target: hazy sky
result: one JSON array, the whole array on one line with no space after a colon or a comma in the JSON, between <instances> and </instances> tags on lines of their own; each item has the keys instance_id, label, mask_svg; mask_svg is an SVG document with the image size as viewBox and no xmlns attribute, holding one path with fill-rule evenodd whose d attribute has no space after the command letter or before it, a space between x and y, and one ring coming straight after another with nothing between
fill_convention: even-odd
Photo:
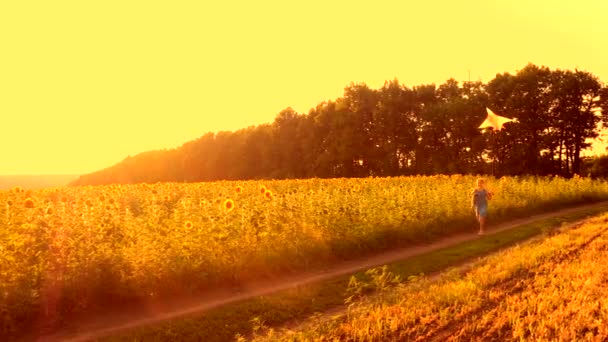
<instances>
[{"instance_id":1,"label":"hazy sky","mask_svg":"<svg viewBox=\"0 0 608 342\"><path fill-rule=\"evenodd\" d=\"M85 173L109 166L126 157L146 150L176 147L209 131L233 130L256 124L271 122L280 110L290 106L300 112L306 112L320 101L337 98L349 82L364 82L375 88L395 77L408 86L426 83L440 83L451 77L465 81L471 69L471 79L487 82L497 73L518 71L529 62L550 67L588 70L608 83L608 24L608 1L537 1L531 0L485 1L284 1L76 1L0 1L0 174Z\"/></svg>"}]
</instances>

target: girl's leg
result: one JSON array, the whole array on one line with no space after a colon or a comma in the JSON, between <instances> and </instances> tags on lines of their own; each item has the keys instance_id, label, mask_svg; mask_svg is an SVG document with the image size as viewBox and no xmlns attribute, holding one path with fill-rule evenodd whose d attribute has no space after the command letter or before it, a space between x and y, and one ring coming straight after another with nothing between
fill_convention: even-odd
<instances>
[{"instance_id":1,"label":"girl's leg","mask_svg":"<svg viewBox=\"0 0 608 342\"><path fill-rule=\"evenodd\" d=\"M480 226L479 235L483 235L485 232L486 223L487 215L487 207L485 206L483 206L479 208L478 216L479 214L479 220Z\"/></svg>"},{"instance_id":2,"label":"girl's leg","mask_svg":"<svg viewBox=\"0 0 608 342\"><path fill-rule=\"evenodd\" d=\"M487 217L481 216L479 217L480 227L479 235L481 235L485 234L486 218Z\"/></svg>"}]
</instances>

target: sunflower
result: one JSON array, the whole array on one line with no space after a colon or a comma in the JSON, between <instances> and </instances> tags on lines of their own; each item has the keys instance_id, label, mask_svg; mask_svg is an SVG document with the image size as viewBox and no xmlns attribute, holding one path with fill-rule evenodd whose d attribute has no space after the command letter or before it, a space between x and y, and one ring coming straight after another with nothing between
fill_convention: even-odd
<instances>
[{"instance_id":1,"label":"sunflower","mask_svg":"<svg viewBox=\"0 0 608 342\"><path fill-rule=\"evenodd\" d=\"M231 199L226 199L223 204L223 208L227 211L229 212L233 210L235 206L234 201Z\"/></svg>"},{"instance_id":2,"label":"sunflower","mask_svg":"<svg viewBox=\"0 0 608 342\"><path fill-rule=\"evenodd\" d=\"M271 199L273 196L273 194L271 190L266 190L264 194L264 195L267 199Z\"/></svg>"},{"instance_id":3,"label":"sunflower","mask_svg":"<svg viewBox=\"0 0 608 342\"><path fill-rule=\"evenodd\" d=\"M235 192L238 194L242 193L242 188L241 186L237 186L235 189Z\"/></svg>"},{"instance_id":4,"label":"sunflower","mask_svg":"<svg viewBox=\"0 0 608 342\"><path fill-rule=\"evenodd\" d=\"M31 198L27 198L24 202L24 207L27 208L34 208L34 203L32 199Z\"/></svg>"},{"instance_id":5,"label":"sunflower","mask_svg":"<svg viewBox=\"0 0 608 342\"><path fill-rule=\"evenodd\" d=\"M261 194L262 194L264 195L267 189L266 188L263 184L262 186L261 184L260 189Z\"/></svg>"},{"instance_id":6,"label":"sunflower","mask_svg":"<svg viewBox=\"0 0 608 342\"><path fill-rule=\"evenodd\" d=\"M193 226L192 222L191 221L187 221L184 223L184 227L187 229L191 229Z\"/></svg>"}]
</instances>

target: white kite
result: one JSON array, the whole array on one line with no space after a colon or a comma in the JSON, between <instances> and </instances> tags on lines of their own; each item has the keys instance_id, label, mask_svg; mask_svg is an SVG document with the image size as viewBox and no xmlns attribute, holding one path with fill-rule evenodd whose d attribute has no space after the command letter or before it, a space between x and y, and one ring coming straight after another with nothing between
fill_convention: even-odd
<instances>
[{"instance_id":1,"label":"white kite","mask_svg":"<svg viewBox=\"0 0 608 342\"><path fill-rule=\"evenodd\" d=\"M494 113L488 108L486 108L487 110L488 115L484 122L479 126L480 129L487 128L492 128L497 131L500 131L503 127L504 124L508 122L516 122L516 119L511 119L497 115Z\"/></svg>"}]
</instances>

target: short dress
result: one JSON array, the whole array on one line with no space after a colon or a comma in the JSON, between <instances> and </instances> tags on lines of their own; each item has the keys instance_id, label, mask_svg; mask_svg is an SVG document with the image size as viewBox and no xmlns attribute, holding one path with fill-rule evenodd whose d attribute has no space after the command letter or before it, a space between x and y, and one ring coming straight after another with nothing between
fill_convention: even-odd
<instances>
[{"instance_id":1,"label":"short dress","mask_svg":"<svg viewBox=\"0 0 608 342\"><path fill-rule=\"evenodd\" d=\"M473 191L473 202L475 211L478 216L483 217L487 217L487 212L488 208L487 197L488 192L484 189L477 189Z\"/></svg>"}]
</instances>

